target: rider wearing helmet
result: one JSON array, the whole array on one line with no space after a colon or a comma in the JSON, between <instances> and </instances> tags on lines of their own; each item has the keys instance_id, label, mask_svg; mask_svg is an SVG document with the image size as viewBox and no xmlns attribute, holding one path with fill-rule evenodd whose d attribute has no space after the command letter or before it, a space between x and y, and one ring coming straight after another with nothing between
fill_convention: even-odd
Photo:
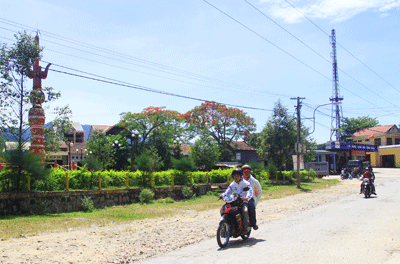
<instances>
[{"instance_id":1,"label":"rider wearing helmet","mask_svg":"<svg viewBox=\"0 0 400 264\"><path fill-rule=\"evenodd\" d=\"M360 179L361 181L366 178L368 178L370 183L371 183L372 189L372 193L376 195L377 195L375 189L374 181L375 179L374 173L372 171L372 166L370 165L369 164L366 168L366 172L364 173ZM361 183L360 194L362 193L362 185Z\"/></svg>"}]
</instances>

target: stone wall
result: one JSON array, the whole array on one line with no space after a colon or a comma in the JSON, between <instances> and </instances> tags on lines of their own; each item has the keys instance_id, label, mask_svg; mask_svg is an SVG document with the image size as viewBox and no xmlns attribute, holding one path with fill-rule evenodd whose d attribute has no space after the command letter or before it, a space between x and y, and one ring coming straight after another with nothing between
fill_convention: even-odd
<instances>
[{"instance_id":1,"label":"stone wall","mask_svg":"<svg viewBox=\"0 0 400 264\"><path fill-rule=\"evenodd\" d=\"M82 201L85 197L89 197L93 202L95 208L101 208L135 203L139 202L139 195L143 188L130 188L128 189L96 190L84 191L41 192L28 192L20 193L0 194L0 215L11 215L27 213L39 214L43 212L54 213L59 213L79 211L83 209L82 205ZM155 195L154 199L170 197L175 200L179 200L183 199L182 190L185 186L175 186L173 187L156 187L151 189ZM204 195L211 190L211 185L206 184L202 185L195 185L191 187L194 193L198 196Z\"/></svg>"}]
</instances>

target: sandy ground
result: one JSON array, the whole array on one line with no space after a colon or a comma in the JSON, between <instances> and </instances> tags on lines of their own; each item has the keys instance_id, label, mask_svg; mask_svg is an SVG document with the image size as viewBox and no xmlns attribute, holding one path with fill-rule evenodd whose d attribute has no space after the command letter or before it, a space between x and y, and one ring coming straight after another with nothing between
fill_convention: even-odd
<instances>
[{"instance_id":1,"label":"sandy ground","mask_svg":"<svg viewBox=\"0 0 400 264\"><path fill-rule=\"evenodd\" d=\"M66 232L44 234L32 237L26 237L4 241L0 241L0 263L131 263L161 255L165 253L215 236L219 220L219 210L213 210L201 212L188 210L174 217L141 220L133 221L128 224L103 227L94 227L70 230ZM257 207L257 216L258 224L286 217L317 206L321 204L330 202L352 193L358 192L359 182L355 180L351 181L343 181L341 185L322 190L286 197L281 199L265 200L260 202Z\"/></svg>"}]
</instances>

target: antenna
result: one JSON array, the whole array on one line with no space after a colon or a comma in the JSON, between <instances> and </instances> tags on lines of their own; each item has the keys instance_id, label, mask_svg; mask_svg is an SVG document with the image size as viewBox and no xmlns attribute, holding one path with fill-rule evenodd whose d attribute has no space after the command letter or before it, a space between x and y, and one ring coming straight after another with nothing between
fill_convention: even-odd
<instances>
[{"instance_id":1,"label":"antenna","mask_svg":"<svg viewBox=\"0 0 400 264\"><path fill-rule=\"evenodd\" d=\"M341 136L341 132L337 130L341 128L341 119L343 115L342 111L341 102L344 98L340 96L338 84L339 83L337 63L336 44L336 38L334 29L331 30L332 36L330 37L332 48L332 60L333 82L333 94L329 101L333 101L332 105L331 128L330 142L332 141L332 137L335 135L336 142L337 140L338 142Z\"/></svg>"}]
</instances>

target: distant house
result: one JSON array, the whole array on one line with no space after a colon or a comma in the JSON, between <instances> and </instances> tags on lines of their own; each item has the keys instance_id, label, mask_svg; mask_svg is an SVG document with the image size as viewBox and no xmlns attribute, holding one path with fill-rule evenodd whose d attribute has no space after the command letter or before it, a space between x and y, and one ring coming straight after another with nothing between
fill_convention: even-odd
<instances>
[{"instance_id":1,"label":"distant house","mask_svg":"<svg viewBox=\"0 0 400 264\"><path fill-rule=\"evenodd\" d=\"M260 162L260 159L256 149L250 146L243 141L236 141L238 142L233 142L229 145L233 148L233 152L238 163L245 164L251 161Z\"/></svg>"},{"instance_id":2,"label":"distant house","mask_svg":"<svg viewBox=\"0 0 400 264\"><path fill-rule=\"evenodd\" d=\"M373 145L381 146L396 145L400 145L400 131L396 125L387 125L383 126L380 126L363 129L358 131L353 134L350 138L352 142L357 143Z\"/></svg>"},{"instance_id":3,"label":"distant house","mask_svg":"<svg viewBox=\"0 0 400 264\"><path fill-rule=\"evenodd\" d=\"M366 144L379 146L379 152L367 152L368 159L373 167L400 167L400 131L396 125L387 125L383 126L372 127L358 131L352 135L351 140L354 142Z\"/></svg>"}]
</instances>

